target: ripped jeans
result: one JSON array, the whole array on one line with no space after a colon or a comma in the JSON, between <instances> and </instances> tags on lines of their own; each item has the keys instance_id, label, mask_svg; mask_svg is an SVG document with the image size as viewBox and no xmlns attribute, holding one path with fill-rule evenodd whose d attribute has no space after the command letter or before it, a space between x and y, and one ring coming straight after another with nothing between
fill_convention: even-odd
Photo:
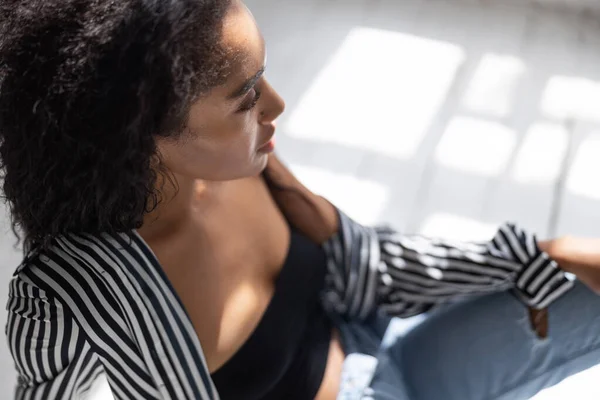
<instances>
[{"instance_id":1,"label":"ripped jeans","mask_svg":"<svg viewBox=\"0 0 600 400\"><path fill-rule=\"evenodd\" d=\"M410 329L399 329L397 321L375 315L363 322L336 320L347 357L342 377L342 383L338 400L526 400L545 388L555 385L568 376L600 364L600 297L578 282L574 288L549 307L549 323L548 338L540 339L532 330L526 306L510 293L492 294L444 307L423 318Z\"/></svg>"}]
</instances>

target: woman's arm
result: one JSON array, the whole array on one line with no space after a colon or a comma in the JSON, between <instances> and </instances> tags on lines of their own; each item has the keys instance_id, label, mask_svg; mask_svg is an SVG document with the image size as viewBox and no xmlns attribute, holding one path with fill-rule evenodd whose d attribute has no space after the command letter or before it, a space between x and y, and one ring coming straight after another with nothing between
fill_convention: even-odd
<instances>
[{"instance_id":1,"label":"woman's arm","mask_svg":"<svg viewBox=\"0 0 600 400\"><path fill-rule=\"evenodd\" d=\"M324 198L313 193L304 186L275 155L271 153L267 167L263 173L264 180L278 206L289 222L300 232L317 244L321 244L333 236L338 230L338 217L336 208Z\"/></svg>"},{"instance_id":2,"label":"woman's arm","mask_svg":"<svg viewBox=\"0 0 600 400\"><path fill-rule=\"evenodd\" d=\"M558 239L547 241L539 241L539 248L546 252L566 271L573 274L595 292L600 294L600 239L586 238L579 238L570 236L566 236Z\"/></svg>"},{"instance_id":3,"label":"woman's arm","mask_svg":"<svg viewBox=\"0 0 600 400\"><path fill-rule=\"evenodd\" d=\"M552 259L562 261L555 246L563 241L542 242L538 248L533 236L519 230L509 235L512 239L504 245L500 243L509 239L501 230L496 240L497 245L460 243L403 235L388 229L373 229L361 226L342 214L326 200L305 188L275 155L271 155L264 176L274 198L287 219L299 230L317 243L323 243L329 257L328 289L326 303L339 312L365 317L377 307L398 316L407 316L426 311L438 304L454 300L459 297L515 288L523 300L532 307L532 322L539 335L544 336L545 314L537 311L572 286ZM510 246L517 242L522 244L515 248ZM517 227L505 226L509 231ZM542 280L530 280L531 276Z\"/></svg>"},{"instance_id":4,"label":"woman's arm","mask_svg":"<svg viewBox=\"0 0 600 400\"><path fill-rule=\"evenodd\" d=\"M535 309L543 309L572 286L557 262L539 246L534 236L511 224L503 225L493 239L485 243L471 243L430 238L414 235L404 235L387 228L370 228L362 226L340 212L340 230L324 246L328 256L329 277L326 301L337 312L361 318L368 316L373 310L378 309L395 316L407 317L424 312L440 304L450 302L463 297L513 289L525 304ZM550 252L553 242L544 242Z\"/></svg>"},{"instance_id":5,"label":"woman's arm","mask_svg":"<svg viewBox=\"0 0 600 400\"><path fill-rule=\"evenodd\" d=\"M40 399L65 399L78 398L86 392L101 369L101 365L96 363L97 357L93 354L82 333L59 301L49 296L23 276L17 276L11 281L9 289L9 298L7 306L8 316L6 327L6 333L10 351L19 377L13 399L19 400Z\"/></svg>"}]
</instances>

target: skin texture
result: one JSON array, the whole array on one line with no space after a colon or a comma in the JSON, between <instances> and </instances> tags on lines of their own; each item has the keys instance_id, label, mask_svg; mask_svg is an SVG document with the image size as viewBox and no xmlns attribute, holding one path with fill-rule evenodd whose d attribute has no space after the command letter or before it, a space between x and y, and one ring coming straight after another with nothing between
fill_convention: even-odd
<instances>
[{"instance_id":1,"label":"skin texture","mask_svg":"<svg viewBox=\"0 0 600 400\"><path fill-rule=\"evenodd\" d=\"M221 26L223 2L172 2L166 9L162 3L131 0L104 2L45 0L7 0L0 3L1 22L0 70L3 92L0 98L0 152L5 194L11 206L13 225L26 231L25 245L42 244L65 232L119 232L137 229L154 251L189 314L200 338L210 371L215 371L231 358L256 328L271 298L289 246L290 234L287 221L318 244L328 238L336 229L336 209L298 184L297 190L314 201L312 205L289 193L270 191L260 175L267 164L275 176L290 174L283 168L271 168L279 162L270 153L276 118L284 111L284 103L262 74L266 59L265 43L252 17L241 1L233 1ZM544 249L568 271L573 272L594 289L600 290L598 240L567 239L543 243ZM335 399L344 355L335 331L318 400ZM181 135L179 113L201 92L200 98L191 105ZM219 39L232 69L221 67L221 48L212 45Z\"/></svg>"},{"instance_id":2,"label":"skin texture","mask_svg":"<svg viewBox=\"0 0 600 400\"><path fill-rule=\"evenodd\" d=\"M328 237L310 230L316 225L302 214L294 215L294 211L306 206L298 203L289 214L283 204L293 199L273 198L260 175L267 163L270 151L262 151L275 132L275 119L285 110L283 101L260 72L264 69L266 56L264 41L249 11L239 2L234 2L224 24L223 42L236 56L237 64L226 83L216 88L192 106L185 133L180 139L158 139L158 150L164 164L172 176L174 185L169 183L162 188L164 200L152 213L146 215L140 233L153 249L189 313L202 344L210 371L215 372L230 359L249 337L258 324L274 293L275 281L280 271L289 247L290 232L283 215L309 236L321 241ZM540 247L558 261L565 270L574 273L595 290L600 290L598 240L563 238L539 243ZM317 399L323 400L336 399L344 355L338 337L334 331L324 378ZM541 336L546 336L546 313L543 309L532 314L533 329ZM253 77L258 78L245 94L236 98L231 97ZM255 101L258 91L261 95L254 108L242 111ZM324 216L333 227L335 215ZM279 162L271 156L271 164ZM320 204L326 211L328 205Z\"/></svg>"},{"instance_id":3,"label":"skin texture","mask_svg":"<svg viewBox=\"0 0 600 400\"><path fill-rule=\"evenodd\" d=\"M243 345L259 322L270 300L289 246L290 232L286 221L318 244L325 240L336 230L336 210L288 176L308 202L292 192L271 191L260 176L266 164L275 177L289 174L270 153L276 118L284 111L284 103L262 74L266 59L265 43L253 18L241 2L235 0L222 21L227 1L209 0L171 3L130 0L91 2L84 0L5 0L0 3L0 60L1 93L0 98L0 171L15 227L25 232L25 246L49 244L52 238L68 232L122 232L137 228L157 256L193 321L211 371L217 370ZM549 254L596 291L600 291L598 240L566 238L540 244ZM335 399L344 355L334 331L326 373L317 399ZM180 134L180 117L184 117L185 130ZM188 103L198 97L185 117Z\"/></svg>"},{"instance_id":4,"label":"skin texture","mask_svg":"<svg viewBox=\"0 0 600 400\"><path fill-rule=\"evenodd\" d=\"M251 14L242 3L235 1L226 16L223 33L224 46L236 55L236 64L227 81L192 105L184 135L178 139L158 139L158 150L162 161L172 179L162 187L163 202L152 212L145 216L143 225L138 231L153 250L187 310L202 344L209 369L213 373L226 363L246 341L259 323L274 293L275 283L287 254L290 238L289 228L280 208L260 175L269 160L271 148L267 144L274 135L276 118L284 111L284 103L262 74L266 57L265 43ZM344 354L335 331L330 346L327 368L317 400L336 399ZM244 95L233 97L252 77L256 82ZM246 110L256 97L259 91L260 97L253 108Z\"/></svg>"},{"instance_id":5,"label":"skin texture","mask_svg":"<svg viewBox=\"0 0 600 400\"><path fill-rule=\"evenodd\" d=\"M214 89L192 106L185 134L183 138L177 140L161 139L158 144L159 151L168 170L178 176L179 183L185 179L198 179L214 181L223 181L258 175L265 168L267 161L267 153L257 151L271 139L275 131L274 120L284 111L284 102L262 75L247 93L236 98L231 98L245 82L265 68L266 52L264 40L248 10L242 4L235 2L231 11L225 21L223 41L225 46L240 54L232 75L225 84ZM261 95L255 107L247 111L239 111L245 106L251 104L258 91Z\"/></svg>"},{"instance_id":6,"label":"skin texture","mask_svg":"<svg viewBox=\"0 0 600 400\"><path fill-rule=\"evenodd\" d=\"M558 262L562 269L573 274L588 287L598 294L600 294L600 256L599 252L600 246L600 239L594 238L581 238L569 236L565 236L560 238L539 243L539 247L544 251L548 253L552 258Z\"/></svg>"}]
</instances>

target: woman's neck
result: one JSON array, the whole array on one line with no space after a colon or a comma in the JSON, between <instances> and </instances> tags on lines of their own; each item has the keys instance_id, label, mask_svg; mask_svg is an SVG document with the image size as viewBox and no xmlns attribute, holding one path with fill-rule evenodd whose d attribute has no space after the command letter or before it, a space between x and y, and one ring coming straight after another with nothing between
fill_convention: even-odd
<instances>
[{"instance_id":1,"label":"woman's neck","mask_svg":"<svg viewBox=\"0 0 600 400\"><path fill-rule=\"evenodd\" d=\"M171 234L179 229L185 223L189 220L192 211L199 198L205 194L209 186L214 186L206 182L179 175L171 174L172 179L164 184L160 184L160 201L154 210L144 216L143 225L137 232L146 239L151 239Z\"/></svg>"}]
</instances>

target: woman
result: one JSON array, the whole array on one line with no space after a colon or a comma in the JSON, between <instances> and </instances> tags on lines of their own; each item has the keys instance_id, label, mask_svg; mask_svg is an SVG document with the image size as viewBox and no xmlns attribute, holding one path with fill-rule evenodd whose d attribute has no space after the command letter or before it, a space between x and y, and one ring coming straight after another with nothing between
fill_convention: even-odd
<instances>
[{"instance_id":1,"label":"woman","mask_svg":"<svg viewBox=\"0 0 600 400\"><path fill-rule=\"evenodd\" d=\"M575 372L599 362L600 300L581 284L566 280L563 270L575 273L590 286L598 288L600 259L592 242L570 239L540 242L513 225L503 226L490 244L455 243L399 234L390 229L362 227L302 186L272 154L276 119L285 105L264 76L266 53L264 41L248 9L238 0L2 0L0 42L0 153L4 175L4 192L10 206L15 231L22 232L27 255L11 281L7 335L19 377L17 399L64 399L84 397L95 378L105 373L116 399L307 399L364 398L425 400L446 399L523 399ZM391 316L411 316L469 295L489 294L445 307L407 335L390 344L382 340Z\"/></svg>"}]
</instances>

